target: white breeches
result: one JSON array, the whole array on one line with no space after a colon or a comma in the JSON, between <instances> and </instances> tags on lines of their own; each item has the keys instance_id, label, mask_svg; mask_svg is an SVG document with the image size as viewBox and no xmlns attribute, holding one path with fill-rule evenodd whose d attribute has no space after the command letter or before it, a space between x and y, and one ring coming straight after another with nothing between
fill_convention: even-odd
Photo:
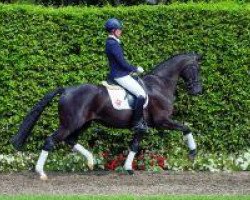
<instances>
[{"instance_id":1,"label":"white breeches","mask_svg":"<svg viewBox=\"0 0 250 200\"><path fill-rule=\"evenodd\" d=\"M115 78L115 81L124 88L130 92L137 97L141 96L146 99L146 94L144 90L140 84L134 79L129 75L126 76L118 78Z\"/></svg>"}]
</instances>

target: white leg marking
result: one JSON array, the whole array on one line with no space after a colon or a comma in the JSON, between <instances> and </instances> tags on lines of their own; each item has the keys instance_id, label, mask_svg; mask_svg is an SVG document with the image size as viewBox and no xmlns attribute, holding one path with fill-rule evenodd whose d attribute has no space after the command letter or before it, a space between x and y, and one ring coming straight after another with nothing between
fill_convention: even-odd
<instances>
[{"instance_id":1,"label":"white leg marking","mask_svg":"<svg viewBox=\"0 0 250 200\"><path fill-rule=\"evenodd\" d=\"M134 170L132 169L132 165L134 158L134 157L136 153L132 151L130 151L125 162L124 167L125 170Z\"/></svg>"},{"instance_id":2,"label":"white leg marking","mask_svg":"<svg viewBox=\"0 0 250 200\"><path fill-rule=\"evenodd\" d=\"M48 178L43 169L48 156L48 152L43 150L42 151L40 155L36 165L35 170L40 176L40 179L43 180L47 180Z\"/></svg>"},{"instance_id":3,"label":"white leg marking","mask_svg":"<svg viewBox=\"0 0 250 200\"><path fill-rule=\"evenodd\" d=\"M195 150L196 148L197 147L193 137L192 133L188 133L187 135L184 135L184 140L186 143L190 151L191 150Z\"/></svg>"},{"instance_id":4,"label":"white leg marking","mask_svg":"<svg viewBox=\"0 0 250 200\"><path fill-rule=\"evenodd\" d=\"M86 149L81 145L80 144L76 144L75 146L74 144L73 150L78 152L82 154L83 156L87 158L87 163L90 170L93 170L94 164L94 159L92 153Z\"/></svg>"}]
</instances>

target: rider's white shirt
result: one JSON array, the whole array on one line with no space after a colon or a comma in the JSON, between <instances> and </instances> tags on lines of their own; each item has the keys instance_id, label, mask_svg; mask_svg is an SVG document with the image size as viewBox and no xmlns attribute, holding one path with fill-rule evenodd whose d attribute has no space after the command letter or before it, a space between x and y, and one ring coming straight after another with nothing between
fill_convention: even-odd
<instances>
[{"instance_id":1,"label":"rider's white shirt","mask_svg":"<svg viewBox=\"0 0 250 200\"><path fill-rule=\"evenodd\" d=\"M113 35L109 35L108 38L112 38L116 40L119 44L121 43L120 39L119 39Z\"/></svg>"}]
</instances>

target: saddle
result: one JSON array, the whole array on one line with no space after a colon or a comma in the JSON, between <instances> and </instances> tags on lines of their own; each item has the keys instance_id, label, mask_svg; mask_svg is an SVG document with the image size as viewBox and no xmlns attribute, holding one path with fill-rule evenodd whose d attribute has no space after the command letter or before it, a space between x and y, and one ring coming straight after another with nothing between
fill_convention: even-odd
<instances>
[{"instance_id":1,"label":"saddle","mask_svg":"<svg viewBox=\"0 0 250 200\"><path fill-rule=\"evenodd\" d=\"M102 85L107 89L112 103L113 107L118 110L129 109L133 109L136 97L131 93L127 90L117 84L115 81L107 79L109 80L105 81L102 81ZM147 106L148 102L148 96L146 88L144 83L143 80L138 77L134 77L143 88L147 95L146 102L145 100L144 108Z\"/></svg>"}]
</instances>

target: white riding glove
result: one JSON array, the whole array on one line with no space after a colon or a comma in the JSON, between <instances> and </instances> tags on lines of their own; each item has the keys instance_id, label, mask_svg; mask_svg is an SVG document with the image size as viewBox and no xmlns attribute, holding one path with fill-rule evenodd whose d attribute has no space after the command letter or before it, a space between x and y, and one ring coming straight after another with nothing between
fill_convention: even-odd
<instances>
[{"instance_id":1,"label":"white riding glove","mask_svg":"<svg viewBox=\"0 0 250 200\"><path fill-rule=\"evenodd\" d=\"M144 71L145 70L141 67L138 67L137 70L138 73L143 73Z\"/></svg>"}]
</instances>

